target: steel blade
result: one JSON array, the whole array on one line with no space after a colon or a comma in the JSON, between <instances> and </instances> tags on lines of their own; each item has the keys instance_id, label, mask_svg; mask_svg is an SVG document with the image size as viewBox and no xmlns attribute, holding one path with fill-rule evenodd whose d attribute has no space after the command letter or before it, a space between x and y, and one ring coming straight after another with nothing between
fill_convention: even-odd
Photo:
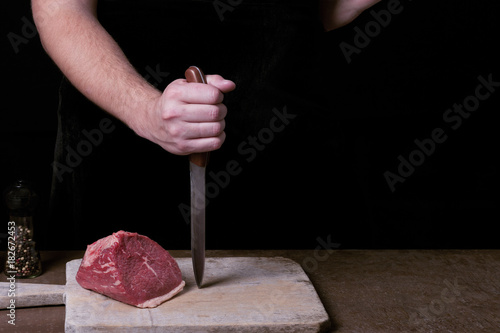
<instances>
[{"instance_id":1,"label":"steel blade","mask_svg":"<svg viewBox=\"0 0 500 333\"><path fill-rule=\"evenodd\" d=\"M191 194L191 253L192 257L194 274L197 286L201 288L203 278L205 263L205 180L205 167L201 167L190 161Z\"/></svg>"}]
</instances>

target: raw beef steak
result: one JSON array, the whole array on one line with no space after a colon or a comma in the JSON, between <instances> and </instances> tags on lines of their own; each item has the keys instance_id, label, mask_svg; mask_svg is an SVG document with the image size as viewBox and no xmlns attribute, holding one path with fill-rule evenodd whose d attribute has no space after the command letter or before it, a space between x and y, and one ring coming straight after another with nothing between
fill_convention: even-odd
<instances>
[{"instance_id":1,"label":"raw beef steak","mask_svg":"<svg viewBox=\"0 0 500 333\"><path fill-rule=\"evenodd\" d=\"M182 275L178 265L174 258L156 242L145 236L134 233L120 231L99 240L88 246L76 276L77 282L84 288L92 290L119 301L142 308L150 308L155 307L171 298L182 290L185 284L182 279Z\"/></svg>"}]
</instances>

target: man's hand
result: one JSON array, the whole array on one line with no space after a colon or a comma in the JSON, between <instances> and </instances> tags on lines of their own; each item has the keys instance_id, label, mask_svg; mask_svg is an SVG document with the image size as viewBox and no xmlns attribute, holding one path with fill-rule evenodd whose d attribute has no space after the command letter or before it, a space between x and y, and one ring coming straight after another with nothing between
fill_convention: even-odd
<instances>
[{"instance_id":1,"label":"man's hand","mask_svg":"<svg viewBox=\"0 0 500 333\"><path fill-rule=\"evenodd\" d=\"M227 109L223 102L224 94L235 89L235 85L232 81L226 80L218 75L206 75L208 84L194 83L189 83L184 79L179 79L170 83L158 99L151 110L145 110L145 115L139 114L131 127L141 136L159 145L169 152L180 155L184 155L196 152L206 152L220 148L225 139L225 123L224 119L227 113Z\"/></svg>"},{"instance_id":2,"label":"man's hand","mask_svg":"<svg viewBox=\"0 0 500 333\"><path fill-rule=\"evenodd\" d=\"M227 112L226 107L222 104L223 94L233 90L236 84L217 75L207 76L208 84L187 83L186 80L175 80L162 92L150 85L135 69L129 62L122 50L98 21L96 12L97 0L32 0L33 15L44 48L72 84L90 100L126 124L139 135L159 145L171 153L184 155L196 152L204 152L218 149L224 141L224 118Z\"/></svg>"},{"instance_id":3,"label":"man's hand","mask_svg":"<svg viewBox=\"0 0 500 333\"><path fill-rule=\"evenodd\" d=\"M320 14L325 30L330 31L348 24L360 15L364 11L380 1L381 0L320 0Z\"/></svg>"}]
</instances>

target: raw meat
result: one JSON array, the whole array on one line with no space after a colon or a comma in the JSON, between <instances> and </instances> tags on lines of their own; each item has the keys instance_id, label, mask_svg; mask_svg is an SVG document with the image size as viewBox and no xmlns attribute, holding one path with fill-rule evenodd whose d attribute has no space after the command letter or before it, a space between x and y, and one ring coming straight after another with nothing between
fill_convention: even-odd
<instances>
[{"instance_id":1,"label":"raw meat","mask_svg":"<svg viewBox=\"0 0 500 333\"><path fill-rule=\"evenodd\" d=\"M145 236L130 232L120 231L99 240L88 246L76 276L77 282L84 288L92 290L119 301L141 308L150 308L155 307L171 298L182 290L185 284L182 279L182 275L178 265L174 258L156 242Z\"/></svg>"}]
</instances>

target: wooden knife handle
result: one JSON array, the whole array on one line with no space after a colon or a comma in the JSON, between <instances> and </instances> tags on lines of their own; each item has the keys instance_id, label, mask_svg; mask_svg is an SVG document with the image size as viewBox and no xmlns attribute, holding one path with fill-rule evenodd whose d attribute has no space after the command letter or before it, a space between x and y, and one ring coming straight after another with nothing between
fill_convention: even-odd
<instances>
[{"instance_id":1,"label":"wooden knife handle","mask_svg":"<svg viewBox=\"0 0 500 333\"><path fill-rule=\"evenodd\" d=\"M199 68L195 66L191 66L186 70L185 75L187 82L202 83L207 84L207 82L204 73ZM189 161L201 167L205 167L208 163L209 155L208 151L203 153L194 153L189 156Z\"/></svg>"}]
</instances>

